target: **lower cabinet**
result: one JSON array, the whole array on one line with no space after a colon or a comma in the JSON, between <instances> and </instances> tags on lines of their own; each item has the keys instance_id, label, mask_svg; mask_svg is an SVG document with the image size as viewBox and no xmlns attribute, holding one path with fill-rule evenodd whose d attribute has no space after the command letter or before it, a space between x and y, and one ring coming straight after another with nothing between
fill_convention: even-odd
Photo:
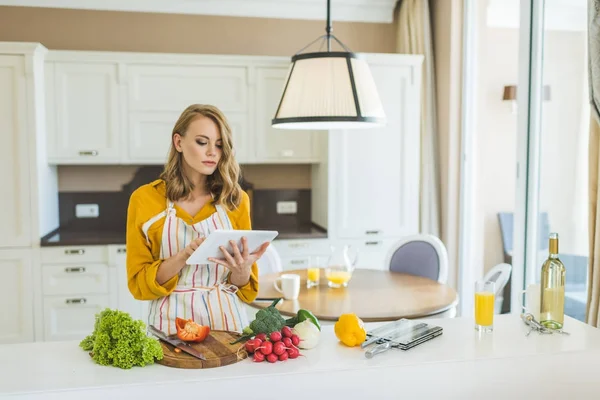
<instances>
[{"instance_id":1,"label":"lower cabinet","mask_svg":"<svg viewBox=\"0 0 600 400\"><path fill-rule=\"evenodd\" d=\"M94 327L95 315L110 305L109 294L103 295L81 295L59 296L45 296L43 301L44 303L44 340L49 341L72 340L80 340L92 333Z\"/></svg>"},{"instance_id":2,"label":"lower cabinet","mask_svg":"<svg viewBox=\"0 0 600 400\"><path fill-rule=\"evenodd\" d=\"M80 247L56 247L42 248L40 271L42 282L42 302L43 340L48 341L71 340L81 340L93 331L96 314L104 309L116 305L111 299L110 276L106 246L82 246Z\"/></svg>"},{"instance_id":3,"label":"lower cabinet","mask_svg":"<svg viewBox=\"0 0 600 400\"><path fill-rule=\"evenodd\" d=\"M0 316L0 344L27 342L34 341L33 324L34 320L33 305L32 262L31 251L27 249L20 250L0 250L0 273L2 277L3 288L0 292L0 303L4 306Z\"/></svg>"},{"instance_id":4,"label":"lower cabinet","mask_svg":"<svg viewBox=\"0 0 600 400\"><path fill-rule=\"evenodd\" d=\"M150 301L135 300L128 290L125 245L109 245L108 246L50 247L41 249L40 279L42 288L40 315L35 317L42 325L43 337L34 339L47 341L70 340L81 340L93 331L96 314L107 308L118 309L128 313L136 320L140 319L146 323ZM29 250L1 250L0 255L0 269L7 284L0 297L4 304L17 304L0 313L0 343L33 341L33 320L32 258ZM300 240L276 240L272 243L280 257L284 271L304 269L314 266L325 267L332 247L350 246L351 258L357 253L355 268L386 269L385 260L395 241L391 239L354 240L338 241L326 239L304 239Z\"/></svg>"},{"instance_id":5,"label":"lower cabinet","mask_svg":"<svg viewBox=\"0 0 600 400\"><path fill-rule=\"evenodd\" d=\"M114 273L114 281L111 287L114 288L114 295L117 309L128 313L136 320L140 319L147 324L148 308L150 301L141 301L134 298L128 288L127 279L126 256L126 251L125 246L119 245L108 245L109 264Z\"/></svg>"}]
</instances>

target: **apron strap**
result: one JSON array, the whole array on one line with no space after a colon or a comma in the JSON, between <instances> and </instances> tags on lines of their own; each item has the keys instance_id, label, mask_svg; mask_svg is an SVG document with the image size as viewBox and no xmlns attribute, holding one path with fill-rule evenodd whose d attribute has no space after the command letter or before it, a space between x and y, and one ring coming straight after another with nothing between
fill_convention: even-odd
<instances>
[{"instance_id":1,"label":"apron strap","mask_svg":"<svg viewBox=\"0 0 600 400\"><path fill-rule=\"evenodd\" d=\"M155 215L142 225L142 230L146 239L147 243L150 244L148 235L148 231L151 226L156 222L169 214L175 214L174 203L167 199L167 208L163 211Z\"/></svg>"},{"instance_id":2,"label":"apron strap","mask_svg":"<svg viewBox=\"0 0 600 400\"><path fill-rule=\"evenodd\" d=\"M221 229L233 229L230 220L226 211L222 205L218 204L215 207L217 211L218 215L221 220L223 225Z\"/></svg>"}]
</instances>

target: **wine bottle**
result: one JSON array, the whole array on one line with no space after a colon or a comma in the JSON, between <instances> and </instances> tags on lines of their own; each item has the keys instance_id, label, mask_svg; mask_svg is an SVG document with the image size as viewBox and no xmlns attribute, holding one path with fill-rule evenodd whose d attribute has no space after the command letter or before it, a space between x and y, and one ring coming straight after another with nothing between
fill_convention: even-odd
<instances>
[{"instance_id":1,"label":"wine bottle","mask_svg":"<svg viewBox=\"0 0 600 400\"><path fill-rule=\"evenodd\" d=\"M549 256L543 264L541 274L541 302L540 323L547 328L552 329L562 329L564 321L565 278L566 272L564 264L559 260L558 253L558 233L550 233L549 238Z\"/></svg>"}]
</instances>

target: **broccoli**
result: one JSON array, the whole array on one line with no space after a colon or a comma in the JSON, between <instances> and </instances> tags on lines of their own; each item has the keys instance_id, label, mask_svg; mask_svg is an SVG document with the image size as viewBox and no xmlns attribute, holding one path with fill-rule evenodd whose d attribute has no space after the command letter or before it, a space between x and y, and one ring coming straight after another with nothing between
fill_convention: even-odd
<instances>
[{"instance_id":1,"label":"broccoli","mask_svg":"<svg viewBox=\"0 0 600 400\"><path fill-rule=\"evenodd\" d=\"M232 343L235 343L247 339L260 333L270 334L272 332L281 330L285 326L286 322L285 320L274 306L282 299L278 298L269 306L256 312L256 318L251 322L249 326L243 329L243 336Z\"/></svg>"},{"instance_id":2,"label":"broccoli","mask_svg":"<svg viewBox=\"0 0 600 400\"><path fill-rule=\"evenodd\" d=\"M163 358L162 348L158 341L147 336L145 332L145 324L140 320L133 320L128 313L108 308L97 314L93 333L82 340L79 345L83 350L91 352L92 360L101 365L112 365L124 369L129 369L135 366L142 366L153 363L155 359L159 360Z\"/></svg>"}]
</instances>

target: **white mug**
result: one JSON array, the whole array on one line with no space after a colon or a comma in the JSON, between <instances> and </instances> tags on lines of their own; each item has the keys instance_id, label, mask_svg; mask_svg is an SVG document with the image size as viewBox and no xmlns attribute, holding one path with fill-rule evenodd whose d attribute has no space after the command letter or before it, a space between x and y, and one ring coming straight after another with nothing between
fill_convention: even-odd
<instances>
[{"instance_id":1,"label":"white mug","mask_svg":"<svg viewBox=\"0 0 600 400\"><path fill-rule=\"evenodd\" d=\"M285 300L294 300L298 298L300 289L300 276L296 274L283 274L274 281L274 286L277 291L283 294ZM281 282L281 287L279 286L279 282Z\"/></svg>"},{"instance_id":2,"label":"white mug","mask_svg":"<svg viewBox=\"0 0 600 400\"><path fill-rule=\"evenodd\" d=\"M524 312L532 314L538 322L540 317L541 303L541 284L529 284L526 290L522 291L520 296L521 308ZM523 295L525 295L525 304L523 304Z\"/></svg>"}]
</instances>

